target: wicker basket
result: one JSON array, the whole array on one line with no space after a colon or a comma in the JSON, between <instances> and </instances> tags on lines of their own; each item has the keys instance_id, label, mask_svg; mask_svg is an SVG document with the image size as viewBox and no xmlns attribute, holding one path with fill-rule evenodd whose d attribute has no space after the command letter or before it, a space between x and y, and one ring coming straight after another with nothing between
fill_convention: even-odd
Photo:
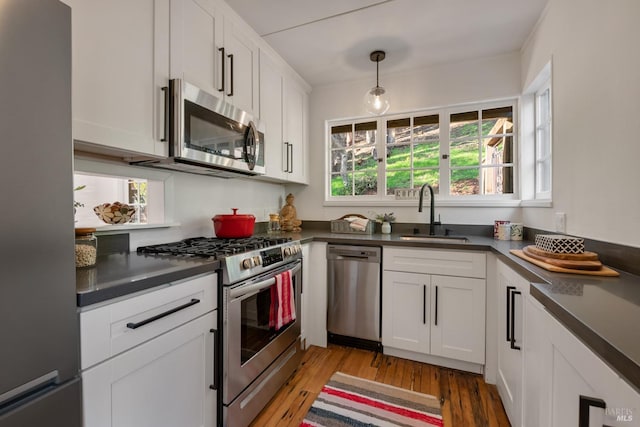
<instances>
[{"instance_id":1,"label":"wicker basket","mask_svg":"<svg viewBox=\"0 0 640 427\"><path fill-rule=\"evenodd\" d=\"M350 227L350 222L343 218L356 217L366 219L368 218L364 216L359 214L347 214L340 218L335 220L331 221L331 233L350 234L373 234L374 226L374 221L370 220L367 225L364 231L355 230Z\"/></svg>"}]
</instances>

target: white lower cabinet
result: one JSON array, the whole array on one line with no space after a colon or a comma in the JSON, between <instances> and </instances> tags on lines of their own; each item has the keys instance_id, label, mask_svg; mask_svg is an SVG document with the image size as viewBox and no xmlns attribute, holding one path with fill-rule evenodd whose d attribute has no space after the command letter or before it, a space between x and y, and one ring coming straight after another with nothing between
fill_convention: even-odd
<instances>
[{"instance_id":1,"label":"white lower cabinet","mask_svg":"<svg viewBox=\"0 0 640 427\"><path fill-rule=\"evenodd\" d=\"M550 386L545 394L549 396L551 419L539 424L556 427L573 426L640 426L640 395L636 392L597 356L555 319L545 313L547 334L550 342L550 371L551 377ZM580 409L581 405L584 409L582 414Z\"/></svg>"},{"instance_id":2,"label":"white lower cabinet","mask_svg":"<svg viewBox=\"0 0 640 427\"><path fill-rule=\"evenodd\" d=\"M383 249L382 328L382 341L385 353L475 371L481 370L485 360L485 309L486 305L485 260L483 253L419 249L385 248ZM445 274L462 271L477 277L463 277ZM439 274L427 274L430 264L439 265L432 269ZM461 361L470 365L450 364L446 361ZM433 356L437 359L423 359L421 355Z\"/></svg>"},{"instance_id":3,"label":"white lower cabinet","mask_svg":"<svg viewBox=\"0 0 640 427\"><path fill-rule=\"evenodd\" d=\"M311 242L313 243L303 245L303 289L302 302L303 306L302 329L304 330L306 346L314 345L327 348L327 264L326 253L327 243L321 242ZM308 252L304 249L308 246Z\"/></svg>"},{"instance_id":4,"label":"white lower cabinet","mask_svg":"<svg viewBox=\"0 0 640 427\"><path fill-rule=\"evenodd\" d=\"M85 427L145 427L176 427L196 427L215 426L216 402L216 391L209 387L214 384L213 368L214 334L210 331L216 329L216 316L215 311L155 339L83 372L83 391Z\"/></svg>"},{"instance_id":5,"label":"white lower cabinet","mask_svg":"<svg viewBox=\"0 0 640 427\"><path fill-rule=\"evenodd\" d=\"M216 407L217 385L215 377L217 318L215 307L216 274L212 274L192 280L175 284L165 288L81 313L81 329L83 337L98 336L97 342L111 343L106 348L120 348L97 360L85 345L80 355L85 367L90 359L91 366L82 370L84 427L212 427L216 425Z\"/></svg>"},{"instance_id":6,"label":"white lower cabinet","mask_svg":"<svg viewBox=\"0 0 640 427\"><path fill-rule=\"evenodd\" d=\"M512 426L541 427L640 426L640 395L571 332L547 312L545 308L526 289L512 297L527 281L499 261L498 266L499 288L503 304L501 308L504 313L499 324L499 361L497 386L506 412ZM515 331L515 351L511 347L512 330ZM508 315L505 299L512 302ZM515 326L511 328L510 318L515 320ZM505 335L510 334L508 343ZM515 287L507 290L507 286Z\"/></svg>"},{"instance_id":7,"label":"white lower cabinet","mask_svg":"<svg viewBox=\"0 0 640 427\"><path fill-rule=\"evenodd\" d=\"M497 378L496 386L501 397L505 411L512 425L517 426L522 424L523 392L523 348L525 344L524 337L524 302L529 292L529 282L499 260L497 267L498 285L498 355Z\"/></svg>"}]
</instances>

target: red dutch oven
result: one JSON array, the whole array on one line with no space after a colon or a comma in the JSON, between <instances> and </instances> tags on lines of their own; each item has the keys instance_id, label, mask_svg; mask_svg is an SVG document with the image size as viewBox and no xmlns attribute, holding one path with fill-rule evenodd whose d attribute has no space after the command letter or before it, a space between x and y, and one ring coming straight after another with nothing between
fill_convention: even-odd
<instances>
[{"instance_id":1,"label":"red dutch oven","mask_svg":"<svg viewBox=\"0 0 640 427\"><path fill-rule=\"evenodd\" d=\"M237 214L237 208L232 208L233 214L221 215L217 215L212 218L215 233L217 238L242 238L251 237L253 234L255 221L255 216L248 214Z\"/></svg>"}]
</instances>

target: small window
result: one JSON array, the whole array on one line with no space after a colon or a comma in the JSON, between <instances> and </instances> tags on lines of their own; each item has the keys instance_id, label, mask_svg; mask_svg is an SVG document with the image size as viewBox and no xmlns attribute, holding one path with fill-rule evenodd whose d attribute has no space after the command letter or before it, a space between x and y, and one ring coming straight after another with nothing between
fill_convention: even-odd
<instances>
[{"instance_id":1,"label":"small window","mask_svg":"<svg viewBox=\"0 0 640 427\"><path fill-rule=\"evenodd\" d=\"M165 220L164 205L164 194L165 188L164 181L138 178L110 176L80 172L74 172L74 187L83 187L73 193L76 207L75 214L76 227L98 227L107 225L99 219L92 209L96 206L105 203L119 202L133 205L136 209L136 213L132 220L129 224L163 224Z\"/></svg>"},{"instance_id":2,"label":"small window","mask_svg":"<svg viewBox=\"0 0 640 427\"><path fill-rule=\"evenodd\" d=\"M535 199L551 199L551 183L552 163L551 140L552 121L551 106L551 97L550 80L547 80L543 86L535 93Z\"/></svg>"}]
</instances>

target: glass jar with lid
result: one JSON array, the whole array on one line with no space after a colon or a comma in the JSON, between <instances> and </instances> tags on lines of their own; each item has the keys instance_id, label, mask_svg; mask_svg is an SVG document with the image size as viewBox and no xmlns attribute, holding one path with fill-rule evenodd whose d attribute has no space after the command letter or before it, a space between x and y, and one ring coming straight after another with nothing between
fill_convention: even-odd
<instances>
[{"instance_id":1,"label":"glass jar with lid","mask_svg":"<svg viewBox=\"0 0 640 427\"><path fill-rule=\"evenodd\" d=\"M96 264L97 250L97 239L95 235L96 228L75 228L75 264L76 268L92 267Z\"/></svg>"}]
</instances>

